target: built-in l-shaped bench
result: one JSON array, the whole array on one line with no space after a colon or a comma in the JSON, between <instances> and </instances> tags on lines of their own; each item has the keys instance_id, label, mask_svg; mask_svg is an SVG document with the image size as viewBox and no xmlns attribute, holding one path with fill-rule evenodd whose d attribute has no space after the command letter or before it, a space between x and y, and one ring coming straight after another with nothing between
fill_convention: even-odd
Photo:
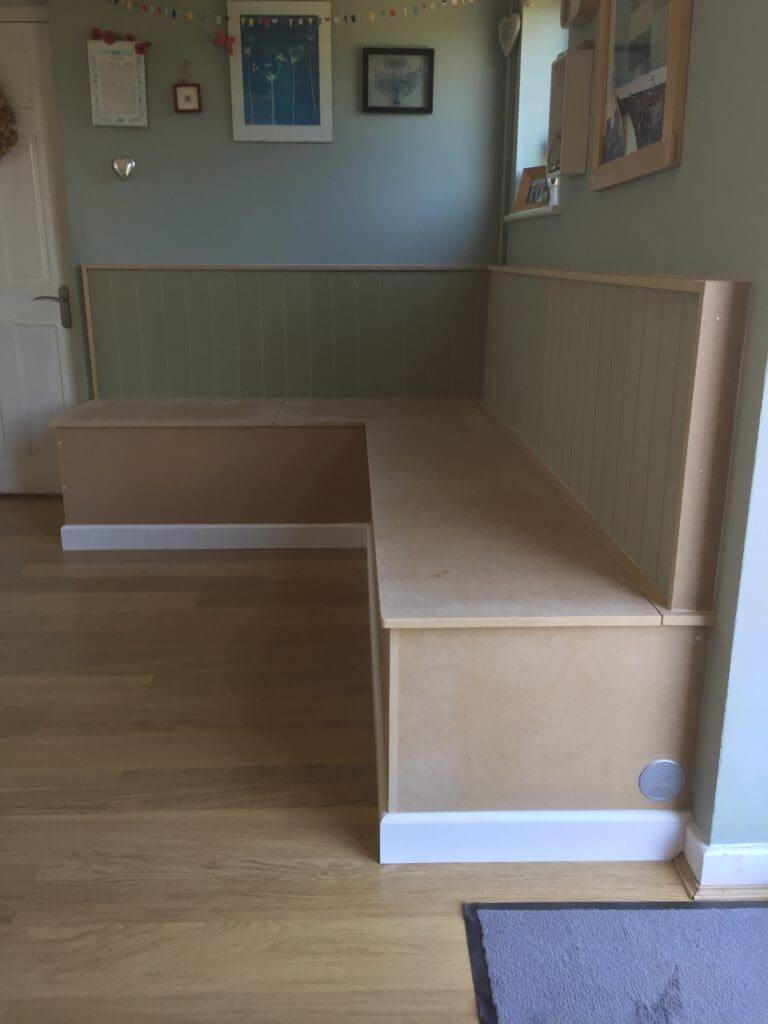
<instances>
[{"instance_id":1,"label":"built-in l-shaped bench","mask_svg":"<svg viewBox=\"0 0 768 1024\"><path fill-rule=\"evenodd\" d=\"M557 489L477 402L457 400L192 401L88 402L56 420L66 519L61 535L66 549L368 545L374 697L378 756L382 862L665 858L680 852L690 793L652 804L638 789L638 776L648 762L665 757L691 770L706 649L706 616L660 608L640 590Z\"/></svg>"},{"instance_id":2,"label":"built-in l-shaped bench","mask_svg":"<svg viewBox=\"0 0 768 1024\"><path fill-rule=\"evenodd\" d=\"M691 774L716 577L749 286L743 282L587 273L544 268L83 267L94 393L111 401L84 404L56 422L66 514L64 548L315 546L368 545L372 652L381 814L381 856L383 861L661 859L681 852L691 795L678 770ZM656 760L652 785L638 785L640 771Z\"/></svg>"}]
</instances>

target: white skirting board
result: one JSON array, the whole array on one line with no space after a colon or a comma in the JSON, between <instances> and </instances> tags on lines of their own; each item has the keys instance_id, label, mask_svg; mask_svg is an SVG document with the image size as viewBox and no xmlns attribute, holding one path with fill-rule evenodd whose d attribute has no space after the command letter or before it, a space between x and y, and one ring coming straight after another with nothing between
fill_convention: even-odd
<instances>
[{"instance_id":1,"label":"white skirting board","mask_svg":"<svg viewBox=\"0 0 768 1024\"><path fill-rule=\"evenodd\" d=\"M433 863L532 862L667 861L678 855L683 849L686 825L690 819L690 813L664 810L614 811L549 811L385 813L380 821L380 862L386 864Z\"/></svg>"},{"instance_id":2,"label":"white skirting board","mask_svg":"<svg viewBox=\"0 0 768 1024\"><path fill-rule=\"evenodd\" d=\"M62 526L61 531L62 548L66 551L127 550L257 549L362 548L367 547L368 525L364 523L350 524L133 524L119 525L103 524Z\"/></svg>"},{"instance_id":3,"label":"white skirting board","mask_svg":"<svg viewBox=\"0 0 768 1024\"><path fill-rule=\"evenodd\" d=\"M695 824L690 822L686 830L684 852L688 864L702 887L721 887L768 886L768 844L708 844Z\"/></svg>"}]
</instances>

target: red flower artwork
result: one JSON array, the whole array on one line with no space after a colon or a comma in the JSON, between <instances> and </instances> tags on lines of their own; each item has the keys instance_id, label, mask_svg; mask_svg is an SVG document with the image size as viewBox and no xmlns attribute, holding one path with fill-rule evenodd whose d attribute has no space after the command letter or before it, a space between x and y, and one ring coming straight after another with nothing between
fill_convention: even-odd
<instances>
[{"instance_id":1,"label":"red flower artwork","mask_svg":"<svg viewBox=\"0 0 768 1024\"><path fill-rule=\"evenodd\" d=\"M134 47L136 54L141 55L146 55L148 52L150 44L147 42L137 42Z\"/></svg>"},{"instance_id":2,"label":"red flower artwork","mask_svg":"<svg viewBox=\"0 0 768 1024\"><path fill-rule=\"evenodd\" d=\"M94 41L98 41L102 39L103 35L102 31L97 27L92 27L89 33L89 38Z\"/></svg>"},{"instance_id":3,"label":"red flower artwork","mask_svg":"<svg viewBox=\"0 0 768 1024\"><path fill-rule=\"evenodd\" d=\"M117 37L115 33L110 30L103 33L103 41L108 45L113 45L117 41Z\"/></svg>"}]
</instances>

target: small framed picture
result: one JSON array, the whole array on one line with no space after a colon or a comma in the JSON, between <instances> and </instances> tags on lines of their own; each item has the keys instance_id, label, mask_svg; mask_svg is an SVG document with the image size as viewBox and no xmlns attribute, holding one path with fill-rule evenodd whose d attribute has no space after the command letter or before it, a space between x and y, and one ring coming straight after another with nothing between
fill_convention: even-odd
<instances>
[{"instance_id":1,"label":"small framed picture","mask_svg":"<svg viewBox=\"0 0 768 1024\"><path fill-rule=\"evenodd\" d=\"M179 82L173 85L173 89L175 108L176 113L201 113L203 109L201 87L198 83Z\"/></svg>"},{"instance_id":2,"label":"small framed picture","mask_svg":"<svg viewBox=\"0 0 768 1024\"><path fill-rule=\"evenodd\" d=\"M550 191L546 165L525 168L522 173L515 201L514 208L516 212L544 207L550 205Z\"/></svg>"},{"instance_id":3,"label":"small framed picture","mask_svg":"<svg viewBox=\"0 0 768 1024\"><path fill-rule=\"evenodd\" d=\"M363 111L368 113L429 114L433 113L434 49L396 48L364 48L363 53Z\"/></svg>"}]
</instances>

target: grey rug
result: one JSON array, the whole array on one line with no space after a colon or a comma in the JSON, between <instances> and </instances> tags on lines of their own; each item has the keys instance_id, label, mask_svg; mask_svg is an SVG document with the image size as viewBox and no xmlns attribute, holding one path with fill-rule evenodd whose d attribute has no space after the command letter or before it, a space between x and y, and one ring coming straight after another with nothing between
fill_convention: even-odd
<instances>
[{"instance_id":1,"label":"grey rug","mask_svg":"<svg viewBox=\"0 0 768 1024\"><path fill-rule=\"evenodd\" d=\"M465 904L465 920L474 982L481 1024L768 1024L768 904L727 903L635 904Z\"/></svg>"}]
</instances>

